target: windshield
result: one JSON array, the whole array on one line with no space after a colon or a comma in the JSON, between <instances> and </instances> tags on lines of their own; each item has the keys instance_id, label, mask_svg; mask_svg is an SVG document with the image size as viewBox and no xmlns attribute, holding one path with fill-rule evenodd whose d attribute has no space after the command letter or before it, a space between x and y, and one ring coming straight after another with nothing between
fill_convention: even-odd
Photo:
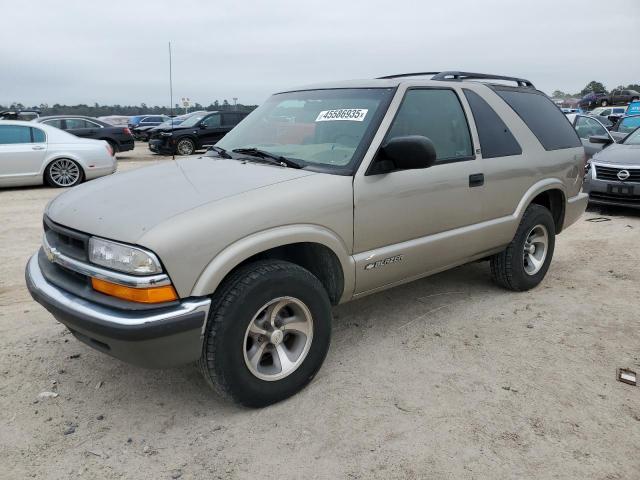
<instances>
[{"instance_id":1,"label":"windshield","mask_svg":"<svg viewBox=\"0 0 640 480\"><path fill-rule=\"evenodd\" d=\"M336 89L289 92L274 95L226 135L217 145L228 151L245 148L254 148L298 161L303 166L318 167L322 170L343 170L355 164L364 154L393 94L394 89L363 89Z\"/></svg>"},{"instance_id":2,"label":"windshield","mask_svg":"<svg viewBox=\"0 0 640 480\"><path fill-rule=\"evenodd\" d=\"M617 130L621 133L629 133L633 131L640 126L640 114L639 116L627 117L622 119L619 124Z\"/></svg>"},{"instance_id":3,"label":"windshield","mask_svg":"<svg viewBox=\"0 0 640 480\"><path fill-rule=\"evenodd\" d=\"M626 138L623 143L623 144L628 145L640 145L640 128L638 128L632 133L628 136Z\"/></svg>"},{"instance_id":4,"label":"windshield","mask_svg":"<svg viewBox=\"0 0 640 480\"><path fill-rule=\"evenodd\" d=\"M180 124L181 127L192 127L199 123L199 121L206 115L204 114L198 114L190 117L185 120L181 123Z\"/></svg>"}]
</instances>

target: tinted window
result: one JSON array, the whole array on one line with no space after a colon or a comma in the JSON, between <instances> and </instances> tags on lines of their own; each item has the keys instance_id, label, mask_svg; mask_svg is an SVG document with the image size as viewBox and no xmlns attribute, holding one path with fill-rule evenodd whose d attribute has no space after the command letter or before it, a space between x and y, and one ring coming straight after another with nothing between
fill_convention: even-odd
<instances>
[{"instance_id":1,"label":"tinted window","mask_svg":"<svg viewBox=\"0 0 640 480\"><path fill-rule=\"evenodd\" d=\"M222 118L223 125L229 126L233 126L240 122L242 116L241 114L233 113L226 113L228 114L223 114L223 120Z\"/></svg>"},{"instance_id":2,"label":"tinted window","mask_svg":"<svg viewBox=\"0 0 640 480\"><path fill-rule=\"evenodd\" d=\"M575 129L579 137L583 139L587 139L591 136L608 135L607 131L597 120L581 116L578 116L575 125Z\"/></svg>"},{"instance_id":3,"label":"tinted window","mask_svg":"<svg viewBox=\"0 0 640 480\"><path fill-rule=\"evenodd\" d=\"M472 91L465 89L464 93L471 108L477 129L483 158L490 158L514 155L518 155L522 153L521 147L509 129L499 116L481 96Z\"/></svg>"},{"instance_id":4,"label":"tinted window","mask_svg":"<svg viewBox=\"0 0 640 480\"><path fill-rule=\"evenodd\" d=\"M609 116L611 113L611 109L606 109L599 112L598 115L603 116Z\"/></svg>"},{"instance_id":5,"label":"tinted window","mask_svg":"<svg viewBox=\"0 0 640 480\"><path fill-rule=\"evenodd\" d=\"M462 107L456 94L451 90L427 89L413 89L407 91L396 117L387 135L387 139L403 136L414 135L420 135L428 137L434 144L438 160L452 160L472 157L472 145L468 126Z\"/></svg>"},{"instance_id":6,"label":"tinted window","mask_svg":"<svg viewBox=\"0 0 640 480\"><path fill-rule=\"evenodd\" d=\"M50 120L47 120L42 122L42 123L61 129L63 128L63 124L62 126L63 121L60 119L54 119Z\"/></svg>"},{"instance_id":7,"label":"tinted window","mask_svg":"<svg viewBox=\"0 0 640 480\"><path fill-rule=\"evenodd\" d=\"M31 143L31 131L30 127L21 126L13 125L0 125L0 144L12 144Z\"/></svg>"},{"instance_id":8,"label":"tinted window","mask_svg":"<svg viewBox=\"0 0 640 480\"><path fill-rule=\"evenodd\" d=\"M47 140L46 139L45 133L41 130L37 128L32 127L31 130L32 131L32 135L33 143L43 143Z\"/></svg>"},{"instance_id":9,"label":"tinted window","mask_svg":"<svg viewBox=\"0 0 640 480\"><path fill-rule=\"evenodd\" d=\"M90 128L94 128L97 126L96 125L83 119L66 119L66 129L77 129Z\"/></svg>"},{"instance_id":10,"label":"tinted window","mask_svg":"<svg viewBox=\"0 0 640 480\"><path fill-rule=\"evenodd\" d=\"M217 127L221 125L221 117L219 114L215 114L210 116L203 120L202 124L208 128L213 128Z\"/></svg>"},{"instance_id":11,"label":"tinted window","mask_svg":"<svg viewBox=\"0 0 640 480\"><path fill-rule=\"evenodd\" d=\"M571 124L553 102L544 94L534 91L519 90L500 87L493 90L518 114L537 138L546 150L553 150L583 146Z\"/></svg>"},{"instance_id":12,"label":"tinted window","mask_svg":"<svg viewBox=\"0 0 640 480\"><path fill-rule=\"evenodd\" d=\"M640 116L631 117L623 118L620 122L618 126L617 131L623 133L629 133L633 131L640 126Z\"/></svg>"}]
</instances>

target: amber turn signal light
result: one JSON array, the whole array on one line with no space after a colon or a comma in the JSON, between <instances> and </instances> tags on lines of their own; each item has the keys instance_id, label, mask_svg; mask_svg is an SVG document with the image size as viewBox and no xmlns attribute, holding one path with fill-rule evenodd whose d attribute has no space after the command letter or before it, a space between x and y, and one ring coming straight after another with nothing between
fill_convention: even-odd
<instances>
[{"instance_id":1,"label":"amber turn signal light","mask_svg":"<svg viewBox=\"0 0 640 480\"><path fill-rule=\"evenodd\" d=\"M146 288L134 288L121 285L95 278L91 278L92 287L96 291L125 300L141 303L160 303L173 301L179 299L176 292L172 285Z\"/></svg>"}]
</instances>

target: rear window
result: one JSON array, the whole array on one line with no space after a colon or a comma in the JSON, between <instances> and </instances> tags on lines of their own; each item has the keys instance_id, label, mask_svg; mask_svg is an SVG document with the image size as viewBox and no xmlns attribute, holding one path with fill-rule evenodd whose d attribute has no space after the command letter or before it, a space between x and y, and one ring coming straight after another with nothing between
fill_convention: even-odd
<instances>
[{"instance_id":1,"label":"rear window","mask_svg":"<svg viewBox=\"0 0 640 480\"><path fill-rule=\"evenodd\" d=\"M540 92L511 89L507 87L494 87L494 91L516 112L538 139L544 148L549 151L583 146L574 129L561 111L550 99Z\"/></svg>"},{"instance_id":2,"label":"rear window","mask_svg":"<svg viewBox=\"0 0 640 480\"><path fill-rule=\"evenodd\" d=\"M483 158L491 158L515 155L520 155L522 150L519 144L507 126L499 116L481 96L471 90L463 89L464 93L471 108L477 129Z\"/></svg>"}]
</instances>

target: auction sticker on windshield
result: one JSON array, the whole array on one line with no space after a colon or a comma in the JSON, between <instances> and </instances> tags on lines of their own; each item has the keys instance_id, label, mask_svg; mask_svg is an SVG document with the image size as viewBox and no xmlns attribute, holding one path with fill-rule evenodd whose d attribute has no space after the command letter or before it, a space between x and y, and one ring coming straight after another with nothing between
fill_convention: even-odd
<instances>
[{"instance_id":1,"label":"auction sticker on windshield","mask_svg":"<svg viewBox=\"0 0 640 480\"><path fill-rule=\"evenodd\" d=\"M326 121L338 121L342 120L351 121L358 121L360 122L364 120L367 113L369 109L336 109L332 110L321 111L318 115L315 121L317 122Z\"/></svg>"}]
</instances>

